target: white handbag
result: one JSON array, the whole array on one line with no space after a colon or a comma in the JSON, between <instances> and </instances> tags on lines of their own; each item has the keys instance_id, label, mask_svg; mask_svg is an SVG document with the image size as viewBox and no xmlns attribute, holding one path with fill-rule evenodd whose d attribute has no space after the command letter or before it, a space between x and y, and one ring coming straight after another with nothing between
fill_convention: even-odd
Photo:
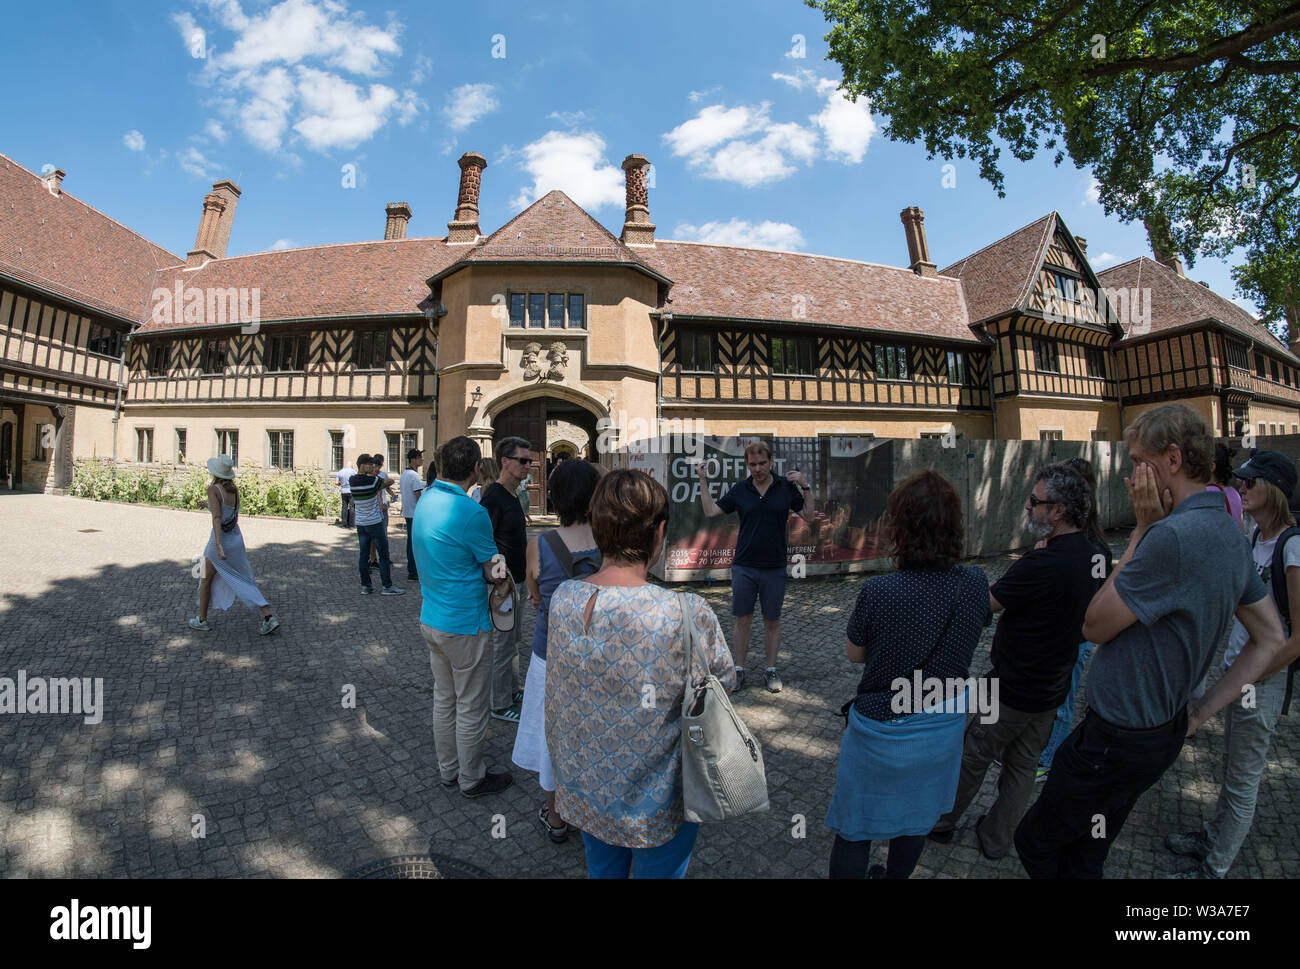
<instances>
[{"instance_id":1,"label":"white handbag","mask_svg":"<svg viewBox=\"0 0 1300 969\"><path fill-rule=\"evenodd\" d=\"M685 820L693 822L726 820L768 810L769 806L764 764L760 747L731 705L725 686L710 672L706 659L704 676L697 677L694 672L695 634L685 593L678 593L686 634L686 682L681 719L682 766Z\"/></svg>"}]
</instances>

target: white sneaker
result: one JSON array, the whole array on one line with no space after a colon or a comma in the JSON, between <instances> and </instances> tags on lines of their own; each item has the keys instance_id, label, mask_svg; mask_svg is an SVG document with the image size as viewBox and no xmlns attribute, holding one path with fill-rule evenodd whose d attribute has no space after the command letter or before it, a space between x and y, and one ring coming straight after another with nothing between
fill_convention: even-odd
<instances>
[{"instance_id":1,"label":"white sneaker","mask_svg":"<svg viewBox=\"0 0 1300 969\"><path fill-rule=\"evenodd\" d=\"M206 632L211 630L211 628L207 622L197 617L193 617L189 619L189 626L194 629Z\"/></svg>"},{"instance_id":2,"label":"white sneaker","mask_svg":"<svg viewBox=\"0 0 1300 969\"><path fill-rule=\"evenodd\" d=\"M260 634L265 635L272 633L280 626L279 620L272 615L264 619L259 630Z\"/></svg>"}]
</instances>

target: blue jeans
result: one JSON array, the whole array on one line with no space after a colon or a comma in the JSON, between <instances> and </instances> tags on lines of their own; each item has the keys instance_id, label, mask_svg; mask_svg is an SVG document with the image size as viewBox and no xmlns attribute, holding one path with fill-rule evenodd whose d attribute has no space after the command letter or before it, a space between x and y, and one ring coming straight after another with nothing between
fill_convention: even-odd
<instances>
[{"instance_id":1,"label":"blue jeans","mask_svg":"<svg viewBox=\"0 0 1300 969\"><path fill-rule=\"evenodd\" d=\"M1057 712L1048 743L1039 758L1039 767L1051 768L1056 750L1070 732L1073 723L1077 690L1084 670L1096 645L1088 640L1079 645L1078 657L1072 673L1069 693Z\"/></svg>"},{"instance_id":2,"label":"blue jeans","mask_svg":"<svg viewBox=\"0 0 1300 969\"><path fill-rule=\"evenodd\" d=\"M631 871L633 878L662 879L681 879L685 876L699 829L699 823L683 822L677 834L665 844L652 848L634 849L610 845L585 832L583 836L590 879L626 879Z\"/></svg>"},{"instance_id":3,"label":"blue jeans","mask_svg":"<svg viewBox=\"0 0 1300 969\"><path fill-rule=\"evenodd\" d=\"M357 531L360 545L359 568L362 586L370 589L371 583L368 562L371 545L375 545L382 584L384 588L392 587L391 566L385 522L381 522L371 525L357 525Z\"/></svg>"}]
</instances>

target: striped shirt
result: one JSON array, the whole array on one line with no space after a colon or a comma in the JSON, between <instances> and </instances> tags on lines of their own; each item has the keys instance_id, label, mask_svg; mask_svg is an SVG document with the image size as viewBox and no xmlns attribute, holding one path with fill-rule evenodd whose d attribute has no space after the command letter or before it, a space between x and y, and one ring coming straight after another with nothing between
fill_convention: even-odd
<instances>
[{"instance_id":1,"label":"striped shirt","mask_svg":"<svg viewBox=\"0 0 1300 969\"><path fill-rule=\"evenodd\" d=\"M366 526L380 524L383 520L380 495L382 488L382 480L375 476L358 474L352 476L349 482L355 514L355 522L357 526Z\"/></svg>"}]
</instances>

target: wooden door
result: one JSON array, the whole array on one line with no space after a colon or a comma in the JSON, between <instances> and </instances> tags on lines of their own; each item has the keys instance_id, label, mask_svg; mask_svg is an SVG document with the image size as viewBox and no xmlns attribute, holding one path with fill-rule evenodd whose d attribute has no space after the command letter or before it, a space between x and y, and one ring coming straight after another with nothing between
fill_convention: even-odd
<instances>
[{"instance_id":1,"label":"wooden door","mask_svg":"<svg viewBox=\"0 0 1300 969\"><path fill-rule=\"evenodd\" d=\"M493 420L494 432L494 453L496 442L514 435L530 442L533 461L529 469L532 479L528 489L530 501L529 514L541 514L545 507L546 489L545 467L543 459L544 451L538 451L539 447L544 449L546 440L546 402L544 398L537 398L509 407Z\"/></svg>"},{"instance_id":2,"label":"wooden door","mask_svg":"<svg viewBox=\"0 0 1300 969\"><path fill-rule=\"evenodd\" d=\"M4 482L6 486L12 486L10 479L12 473L13 453L13 424L6 422L0 425L0 481Z\"/></svg>"}]
</instances>

